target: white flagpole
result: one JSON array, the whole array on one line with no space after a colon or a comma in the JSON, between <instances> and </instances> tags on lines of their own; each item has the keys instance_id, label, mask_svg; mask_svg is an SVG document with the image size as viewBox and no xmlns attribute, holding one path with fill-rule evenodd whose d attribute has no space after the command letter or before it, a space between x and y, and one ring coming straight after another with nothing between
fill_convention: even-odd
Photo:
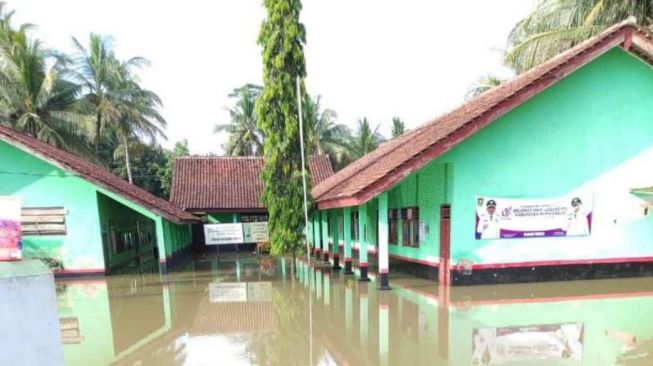
<instances>
[{"instance_id":1,"label":"white flagpole","mask_svg":"<svg viewBox=\"0 0 653 366\"><path fill-rule=\"evenodd\" d=\"M308 239L308 211L307 196L306 171L304 145L303 130L303 120L302 105L301 92L300 77L296 76L296 83L298 106L299 127L300 135L300 146L302 170L303 197L304 203L305 231L307 266L310 275L310 247ZM313 336L312 327L313 329L312 320L312 296L311 289L313 285L313 280L308 288L309 308L309 353L310 365L313 365Z\"/></svg>"}]
</instances>

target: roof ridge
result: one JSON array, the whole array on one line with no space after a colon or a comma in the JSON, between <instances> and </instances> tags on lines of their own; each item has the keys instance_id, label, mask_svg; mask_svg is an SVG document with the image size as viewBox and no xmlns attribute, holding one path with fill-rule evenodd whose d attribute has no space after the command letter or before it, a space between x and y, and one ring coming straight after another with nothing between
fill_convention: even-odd
<instances>
[{"instance_id":1,"label":"roof ridge","mask_svg":"<svg viewBox=\"0 0 653 366\"><path fill-rule=\"evenodd\" d=\"M389 143L366 155L315 187L313 192L317 200L324 198L330 201L329 193L333 193L336 188L340 187L341 192L334 194L340 198L346 197L354 198L371 185L385 178L414 158L427 151L447 137L460 129L468 123L493 110L505 100L523 91L566 64L587 50L600 44L600 42L629 27L636 31L640 32L650 41L650 32L633 23L631 18L603 30L596 35L561 53L511 80L461 104L415 129L413 133L400 137L399 141ZM357 189L354 182L348 186L344 183L356 176L361 175L381 159L390 154L398 151L413 140L417 145L415 151L409 151L402 157L393 162L368 173L372 182L365 182L365 186ZM445 123L442 128L432 129L438 123ZM500 117L492 117L490 122ZM566 76L562 74L555 78ZM428 135L422 137L422 132Z\"/></svg>"},{"instance_id":2,"label":"roof ridge","mask_svg":"<svg viewBox=\"0 0 653 366\"><path fill-rule=\"evenodd\" d=\"M230 159L239 160L237 159L248 160L261 160L265 158L262 156L254 156L250 155L242 156L217 155L216 155L188 155L184 156L179 156L174 158L181 160L186 159L205 159L209 160L210 159L221 159L225 160ZM329 153L324 153L320 154L314 154L309 156L309 158L329 157Z\"/></svg>"},{"instance_id":3,"label":"roof ridge","mask_svg":"<svg viewBox=\"0 0 653 366\"><path fill-rule=\"evenodd\" d=\"M216 156L209 159L204 158L175 160L173 167L170 201L175 204L186 209L195 209L199 207L211 207L215 209L238 208L264 208L260 199L264 185L261 176L263 165L262 160L246 159L241 160L223 158ZM313 182L317 184L334 173L328 154L312 155L305 161Z\"/></svg>"},{"instance_id":4,"label":"roof ridge","mask_svg":"<svg viewBox=\"0 0 653 366\"><path fill-rule=\"evenodd\" d=\"M377 152L381 155L377 158L382 158L410 141L409 136L412 136L427 126L431 122L428 122L423 125L408 132L392 140L387 141L386 143L381 145L374 150L351 163L343 169L335 173L312 189L312 193L315 199L328 193L337 186L340 179L335 178L341 173L342 175L347 174L347 179L373 164L376 161L372 161L359 167L354 165L365 157L376 152ZM348 167L351 172L349 175L345 171ZM326 187L322 189L317 189L322 185Z\"/></svg>"},{"instance_id":5,"label":"roof ridge","mask_svg":"<svg viewBox=\"0 0 653 366\"><path fill-rule=\"evenodd\" d=\"M0 139L23 150L27 150L38 158L65 170L69 171L95 185L108 190L126 199L151 211L156 212L171 221L178 222L197 219L195 217L162 198L158 197L112 173L105 168L85 159L80 156L49 144L7 126L0 125Z\"/></svg>"}]
</instances>

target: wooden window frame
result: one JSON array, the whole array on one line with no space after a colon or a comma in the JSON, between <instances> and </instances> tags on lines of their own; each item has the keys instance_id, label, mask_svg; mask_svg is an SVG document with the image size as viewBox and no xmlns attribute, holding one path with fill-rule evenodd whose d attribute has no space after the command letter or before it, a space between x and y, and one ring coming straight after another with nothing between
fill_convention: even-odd
<instances>
[{"instance_id":1,"label":"wooden window frame","mask_svg":"<svg viewBox=\"0 0 653 366\"><path fill-rule=\"evenodd\" d=\"M398 214L400 210L396 209L388 209L388 243L391 245L398 245L399 239L398 234L399 222L398 217L399 219L399 214Z\"/></svg>"},{"instance_id":2,"label":"wooden window frame","mask_svg":"<svg viewBox=\"0 0 653 366\"><path fill-rule=\"evenodd\" d=\"M413 248L419 248L420 244L419 231L419 207L409 207L401 210L401 216L403 220L402 225L402 246Z\"/></svg>"},{"instance_id":3,"label":"wooden window frame","mask_svg":"<svg viewBox=\"0 0 653 366\"><path fill-rule=\"evenodd\" d=\"M351 240L354 241L358 241L359 239L359 230L358 226L359 218L359 213L357 212L351 212Z\"/></svg>"}]
</instances>

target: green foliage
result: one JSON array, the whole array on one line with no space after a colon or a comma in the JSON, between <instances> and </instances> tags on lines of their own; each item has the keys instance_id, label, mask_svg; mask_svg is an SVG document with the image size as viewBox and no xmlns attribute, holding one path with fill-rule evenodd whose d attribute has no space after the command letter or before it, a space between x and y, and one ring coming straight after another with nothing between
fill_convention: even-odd
<instances>
[{"instance_id":1,"label":"green foliage","mask_svg":"<svg viewBox=\"0 0 653 366\"><path fill-rule=\"evenodd\" d=\"M645 27L651 27L653 16L653 3L649 0L542 0L531 13L517 24L512 31L509 38L510 48L505 56L505 60L516 72L520 73L528 70L600 32L610 26L623 21L633 16L637 23Z\"/></svg>"},{"instance_id":2,"label":"green foliage","mask_svg":"<svg viewBox=\"0 0 653 366\"><path fill-rule=\"evenodd\" d=\"M241 156L262 155L264 138L263 133L257 124L256 111L256 103L262 91L262 87L251 84L247 84L239 88L237 88L228 96L236 99L235 105L228 110L230 114L231 120L229 124L216 124L214 127L214 133L226 132L229 134L228 141L222 147L226 154L230 156Z\"/></svg>"},{"instance_id":3,"label":"green foliage","mask_svg":"<svg viewBox=\"0 0 653 366\"><path fill-rule=\"evenodd\" d=\"M307 94L303 102L303 112L305 128L307 132L305 137L308 151L308 154L313 155L328 154L336 170L341 168L350 162L350 155L348 145L351 138L351 132L347 126L336 122L337 115L335 111L328 109L322 110L320 104L320 96L311 99Z\"/></svg>"},{"instance_id":4,"label":"green foliage","mask_svg":"<svg viewBox=\"0 0 653 366\"><path fill-rule=\"evenodd\" d=\"M261 27L258 42L262 47L264 88L256 106L257 122L265 135L264 152L265 165L262 176L264 183L263 203L268 207L271 254L276 255L290 252L294 253L302 246L304 222L303 209L302 172L300 150L297 96L295 79L306 75L303 48L305 41L305 28L299 21L301 6L300 0L264 0L267 16ZM305 92L302 84L303 99Z\"/></svg>"},{"instance_id":5,"label":"green foliage","mask_svg":"<svg viewBox=\"0 0 653 366\"><path fill-rule=\"evenodd\" d=\"M160 173L167 165L169 152L157 144L144 143L137 140L132 140L129 148L131 152L130 161L131 168L133 172L133 184L138 186L159 197L165 197L164 182L161 178ZM128 176L126 161L121 154L124 150L118 149L116 152L116 158L111 165L113 173L124 178Z\"/></svg>"},{"instance_id":6,"label":"green foliage","mask_svg":"<svg viewBox=\"0 0 653 366\"><path fill-rule=\"evenodd\" d=\"M355 133L352 138L350 145L350 150L355 158L359 158L367 154L377 148L386 139L379 133L379 125L376 125L373 130L368 120L365 116L364 118L357 120L357 128Z\"/></svg>"},{"instance_id":7,"label":"green foliage","mask_svg":"<svg viewBox=\"0 0 653 366\"><path fill-rule=\"evenodd\" d=\"M176 143L175 144L172 151L165 151L165 157L166 163L157 171L157 176L161 183L161 194L160 196L166 199L169 199L171 186L173 166L174 160L178 157L189 156L190 154L189 148L187 140L183 140Z\"/></svg>"},{"instance_id":8,"label":"green foliage","mask_svg":"<svg viewBox=\"0 0 653 366\"><path fill-rule=\"evenodd\" d=\"M33 26L24 24L15 29L11 23L13 12L7 12L4 7L4 3L0 3L0 122L58 147L63 147L84 154L89 154L84 147L83 127L88 120L75 110L79 87L64 78L68 72L68 60L63 56L45 48L39 41L30 37L28 33Z\"/></svg>"},{"instance_id":9,"label":"green foliage","mask_svg":"<svg viewBox=\"0 0 653 366\"><path fill-rule=\"evenodd\" d=\"M59 52L45 48L39 40L31 37L29 31L35 27L29 23L14 27L12 23L13 12L7 11L4 2L0 2L0 123L6 125L63 149L69 150L108 167L129 180L156 194L164 195L163 181L158 180L157 172L166 164L165 153L156 143L157 138L165 138L163 131L167 124L159 112L161 100L154 92L142 88L135 70L149 63L140 56L121 61L116 57L109 37L90 34L87 47L73 39L78 54L71 58ZM136 171L132 174L130 154L135 153L134 161Z\"/></svg>"},{"instance_id":10,"label":"green foliage","mask_svg":"<svg viewBox=\"0 0 653 366\"><path fill-rule=\"evenodd\" d=\"M493 75L488 74L478 79L472 87L468 91L466 95L466 100L477 96L495 87L500 85L505 82L505 80Z\"/></svg>"},{"instance_id":11,"label":"green foliage","mask_svg":"<svg viewBox=\"0 0 653 366\"><path fill-rule=\"evenodd\" d=\"M396 116L392 118L392 129L391 133L392 137L393 138L397 137L405 133L405 124L400 118Z\"/></svg>"}]
</instances>

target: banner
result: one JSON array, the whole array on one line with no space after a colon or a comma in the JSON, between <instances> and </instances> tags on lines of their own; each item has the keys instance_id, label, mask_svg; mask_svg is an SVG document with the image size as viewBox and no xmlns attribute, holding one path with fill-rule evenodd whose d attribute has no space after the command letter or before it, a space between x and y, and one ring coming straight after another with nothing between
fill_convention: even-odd
<instances>
[{"instance_id":1,"label":"banner","mask_svg":"<svg viewBox=\"0 0 653 366\"><path fill-rule=\"evenodd\" d=\"M523 364L529 364L535 362L545 362L566 361L581 362L583 351L583 323L567 323L565 324L552 324L495 328L482 328L473 330L472 366L491 365L501 365L514 363Z\"/></svg>"},{"instance_id":2,"label":"banner","mask_svg":"<svg viewBox=\"0 0 653 366\"><path fill-rule=\"evenodd\" d=\"M232 223L228 224L204 224L205 243L208 245L213 245L236 244L244 243L243 230L242 223Z\"/></svg>"},{"instance_id":3,"label":"banner","mask_svg":"<svg viewBox=\"0 0 653 366\"><path fill-rule=\"evenodd\" d=\"M212 303L237 302L272 302L272 286L271 282L216 282L209 283L209 302Z\"/></svg>"},{"instance_id":4,"label":"banner","mask_svg":"<svg viewBox=\"0 0 653 366\"><path fill-rule=\"evenodd\" d=\"M0 261L20 260L22 256L21 251L22 242L21 239L21 212L22 200L18 197L0 197Z\"/></svg>"},{"instance_id":5,"label":"banner","mask_svg":"<svg viewBox=\"0 0 653 366\"><path fill-rule=\"evenodd\" d=\"M593 197L589 195L576 195L549 199L518 199L494 197L476 197L476 239L522 238L535 237L568 236L585 236L590 235L591 231L593 204Z\"/></svg>"},{"instance_id":6,"label":"banner","mask_svg":"<svg viewBox=\"0 0 653 366\"><path fill-rule=\"evenodd\" d=\"M267 222L249 222L247 223L243 223L244 241L246 243L254 243L265 242L269 241L268 224Z\"/></svg>"}]
</instances>

